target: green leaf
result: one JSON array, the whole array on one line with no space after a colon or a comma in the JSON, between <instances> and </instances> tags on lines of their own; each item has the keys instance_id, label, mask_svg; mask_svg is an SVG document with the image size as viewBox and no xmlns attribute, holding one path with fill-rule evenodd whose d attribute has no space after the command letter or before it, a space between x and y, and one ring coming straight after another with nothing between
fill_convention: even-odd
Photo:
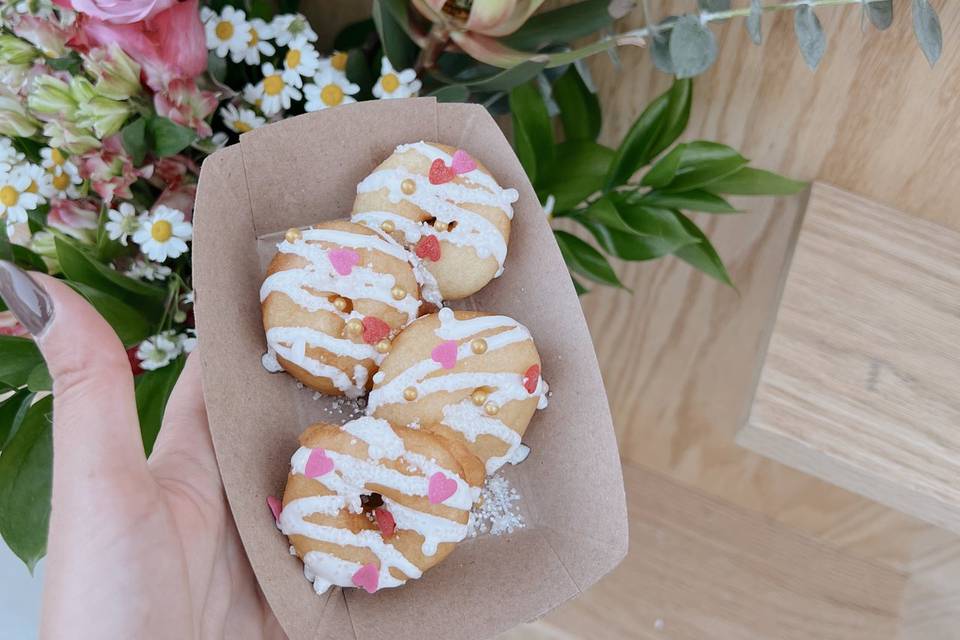
<instances>
[{"instance_id":1,"label":"green leaf","mask_svg":"<svg viewBox=\"0 0 960 640\"><path fill-rule=\"evenodd\" d=\"M591 233L604 251L621 259L629 261L643 261L659 258L674 252L679 247L675 241L659 237L624 233L609 228L582 218L574 218Z\"/></svg>"},{"instance_id":2,"label":"green leaf","mask_svg":"<svg viewBox=\"0 0 960 640\"><path fill-rule=\"evenodd\" d=\"M136 309L114 297L90 286L73 281L64 282L83 296L111 326L117 334L122 343L127 347L137 344L154 333L152 324Z\"/></svg>"},{"instance_id":3,"label":"green leaf","mask_svg":"<svg viewBox=\"0 0 960 640\"><path fill-rule=\"evenodd\" d=\"M801 5L795 9L794 23L795 33L803 58L810 69L816 69L826 49L826 37L819 21L812 8L808 5Z\"/></svg>"},{"instance_id":4,"label":"green leaf","mask_svg":"<svg viewBox=\"0 0 960 640\"><path fill-rule=\"evenodd\" d=\"M576 140L562 142L556 148L555 160L542 169L537 192L541 201L545 201L549 195L555 196L554 215L559 214L578 205L590 195L602 189L605 176L614 154L612 149L587 140Z\"/></svg>"},{"instance_id":5,"label":"green leaf","mask_svg":"<svg viewBox=\"0 0 960 640\"><path fill-rule=\"evenodd\" d=\"M0 403L0 452L4 449L18 430L34 396L28 389L20 389Z\"/></svg>"},{"instance_id":6,"label":"green leaf","mask_svg":"<svg viewBox=\"0 0 960 640\"><path fill-rule=\"evenodd\" d=\"M186 148L198 137L193 129L181 126L164 117L158 116L152 116L147 123L147 130L152 149L155 155L159 157L164 157L176 154Z\"/></svg>"},{"instance_id":7,"label":"green leaf","mask_svg":"<svg viewBox=\"0 0 960 640\"><path fill-rule=\"evenodd\" d=\"M768 171L749 167L743 167L737 171L710 183L709 187L712 192L734 195L792 195L807 187L808 183L793 180Z\"/></svg>"},{"instance_id":8,"label":"green leaf","mask_svg":"<svg viewBox=\"0 0 960 640\"><path fill-rule=\"evenodd\" d=\"M46 363L42 362L33 369L29 375L26 382L28 388L31 392L52 391L52 380Z\"/></svg>"},{"instance_id":9,"label":"green leaf","mask_svg":"<svg viewBox=\"0 0 960 640\"><path fill-rule=\"evenodd\" d=\"M31 572L45 553L49 521L52 478L52 438L51 419L52 397L48 396L30 407L19 429L0 456L0 533L9 547L27 566Z\"/></svg>"},{"instance_id":10,"label":"green leaf","mask_svg":"<svg viewBox=\"0 0 960 640\"><path fill-rule=\"evenodd\" d=\"M551 121L541 94L532 82L516 86L509 94L509 100L513 126L514 144L519 159L532 183L537 184L540 169L552 162L554 154L554 145Z\"/></svg>"},{"instance_id":11,"label":"green leaf","mask_svg":"<svg viewBox=\"0 0 960 640\"><path fill-rule=\"evenodd\" d=\"M44 230L47 225L47 219L50 208L50 203L44 203L27 212L28 218L28 225L31 232L36 233L37 231Z\"/></svg>"},{"instance_id":12,"label":"green leaf","mask_svg":"<svg viewBox=\"0 0 960 640\"><path fill-rule=\"evenodd\" d=\"M700 188L735 172L747 164L748 160L742 156L735 150L725 145L707 141L695 141L678 145L645 175L640 184L674 192L686 191Z\"/></svg>"},{"instance_id":13,"label":"green leaf","mask_svg":"<svg viewBox=\"0 0 960 640\"><path fill-rule=\"evenodd\" d=\"M54 70L67 72L71 75L77 75L81 74L82 68L82 62L79 56L74 50L68 54L58 58L47 58L45 62L47 66Z\"/></svg>"},{"instance_id":14,"label":"green leaf","mask_svg":"<svg viewBox=\"0 0 960 640\"><path fill-rule=\"evenodd\" d=\"M33 139L20 137L12 137L13 146L19 151L24 154L29 161L40 164L42 158L41 151L46 145Z\"/></svg>"},{"instance_id":15,"label":"green leaf","mask_svg":"<svg viewBox=\"0 0 960 640\"><path fill-rule=\"evenodd\" d=\"M571 65L564 74L560 76L553 85L553 97L559 109L566 140L595 140L599 134L602 122L601 109L597 95L588 89L579 72L576 65Z\"/></svg>"},{"instance_id":16,"label":"green leaf","mask_svg":"<svg viewBox=\"0 0 960 640\"><path fill-rule=\"evenodd\" d=\"M609 198L604 197L599 199L577 216L613 230L631 234L636 233L634 229L625 222L621 216L617 208Z\"/></svg>"},{"instance_id":17,"label":"green leaf","mask_svg":"<svg viewBox=\"0 0 960 640\"><path fill-rule=\"evenodd\" d=\"M912 11L914 32L918 43L928 62L932 66L939 60L942 50L942 34L940 22L936 12L927 0L913 0Z\"/></svg>"},{"instance_id":18,"label":"green leaf","mask_svg":"<svg viewBox=\"0 0 960 640\"><path fill-rule=\"evenodd\" d=\"M10 248L14 263L28 270L44 273L48 272L46 264L40 256L29 249L23 246L11 243Z\"/></svg>"},{"instance_id":19,"label":"green leaf","mask_svg":"<svg viewBox=\"0 0 960 640\"><path fill-rule=\"evenodd\" d=\"M499 71L493 75L480 79L464 83L474 92L485 92L508 91L535 78L545 67L546 62L525 61L509 69Z\"/></svg>"},{"instance_id":20,"label":"green leaf","mask_svg":"<svg viewBox=\"0 0 960 640\"><path fill-rule=\"evenodd\" d=\"M611 0L586 0L534 15L529 19L516 32L499 39L505 44L516 49L534 51L548 45L567 44L597 31L612 24L615 18L610 12Z\"/></svg>"},{"instance_id":21,"label":"green leaf","mask_svg":"<svg viewBox=\"0 0 960 640\"><path fill-rule=\"evenodd\" d=\"M686 78L695 76L707 70L713 63L717 56L717 46L715 37L711 30L694 15L684 15L679 18L674 25L670 35L669 49L671 62L675 73L678 78Z\"/></svg>"},{"instance_id":22,"label":"green leaf","mask_svg":"<svg viewBox=\"0 0 960 640\"><path fill-rule=\"evenodd\" d=\"M688 218L678 211L673 211L674 214L687 233L699 239L698 243L685 246L675 251L674 255L697 269L727 285L734 287L733 283L719 255L705 234Z\"/></svg>"},{"instance_id":23,"label":"green leaf","mask_svg":"<svg viewBox=\"0 0 960 640\"><path fill-rule=\"evenodd\" d=\"M662 188L670 184L679 169L683 154L686 145L682 144L677 146L659 160L651 168L642 178L640 182L643 186L649 186L655 188Z\"/></svg>"},{"instance_id":24,"label":"green leaf","mask_svg":"<svg viewBox=\"0 0 960 640\"><path fill-rule=\"evenodd\" d=\"M465 86L461 84L442 86L427 95L436 98L438 102L466 102L470 95L470 90Z\"/></svg>"},{"instance_id":25,"label":"green leaf","mask_svg":"<svg viewBox=\"0 0 960 640\"><path fill-rule=\"evenodd\" d=\"M33 340L26 338L12 336L0 335L0 382L12 388L16 388L25 385L32 370L43 361L41 354Z\"/></svg>"},{"instance_id":26,"label":"green leaf","mask_svg":"<svg viewBox=\"0 0 960 640\"><path fill-rule=\"evenodd\" d=\"M144 161L146 155L149 150L147 136L147 122L143 117L139 117L123 127L120 133L122 143L124 148L130 156L135 166L140 166Z\"/></svg>"},{"instance_id":27,"label":"green leaf","mask_svg":"<svg viewBox=\"0 0 960 640\"><path fill-rule=\"evenodd\" d=\"M361 49L357 48L349 50L345 72L347 78L352 82L360 86L360 90L356 97L359 101L372 98L372 89L376 81L376 77L372 72L367 60L366 56Z\"/></svg>"},{"instance_id":28,"label":"green leaf","mask_svg":"<svg viewBox=\"0 0 960 640\"><path fill-rule=\"evenodd\" d=\"M266 0L249 0L248 6L249 4L248 18L259 18L267 22L270 22L274 14L274 8L271 3Z\"/></svg>"},{"instance_id":29,"label":"green leaf","mask_svg":"<svg viewBox=\"0 0 960 640\"><path fill-rule=\"evenodd\" d=\"M676 193L664 193L656 191L652 191L642 196L637 203L669 209L682 209L719 214L738 213L739 211L718 195L704 190L691 190L686 192Z\"/></svg>"},{"instance_id":30,"label":"green leaf","mask_svg":"<svg viewBox=\"0 0 960 640\"><path fill-rule=\"evenodd\" d=\"M572 270L594 281L616 287L624 288L613 269L605 257L593 247L578 237L565 231L559 230L553 230L565 261Z\"/></svg>"},{"instance_id":31,"label":"green leaf","mask_svg":"<svg viewBox=\"0 0 960 640\"><path fill-rule=\"evenodd\" d=\"M138 376L135 381L135 393L142 438L146 454L149 456L161 427L166 404L185 363L185 356L181 356L165 367L152 371L148 371Z\"/></svg>"},{"instance_id":32,"label":"green leaf","mask_svg":"<svg viewBox=\"0 0 960 640\"><path fill-rule=\"evenodd\" d=\"M215 51L209 51L207 58L207 70L211 77L217 82L225 84L227 80L227 59L216 55Z\"/></svg>"},{"instance_id":33,"label":"green leaf","mask_svg":"<svg viewBox=\"0 0 960 640\"><path fill-rule=\"evenodd\" d=\"M372 19L367 19L349 24L340 31L335 38L333 44L333 49L337 51L348 51L355 48L359 48L366 44L370 38L370 36L376 32L376 27Z\"/></svg>"},{"instance_id":34,"label":"green leaf","mask_svg":"<svg viewBox=\"0 0 960 640\"><path fill-rule=\"evenodd\" d=\"M871 22L878 30L883 31L891 26L893 18L893 0L871 0L873 1L863 3L863 8Z\"/></svg>"},{"instance_id":35,"label":"green leaf","mask_svg":"<svg viewBox=\"0 0 960 640\"><path fill-rule=\"evenodd\" d=\"M590 291L583 285L571 274L571 278L577 295L582 296Z\"/></svg>"},{"instance_id":36,"label":"green leaf","mask_svg":"<svg viewBox=\"0 0 960 640\"><path fill-rule=\"evenodd\" d=\"M658 133L649 150L650 158L654 158L673 144L687 127L691 108L693 83L691 79L679 79L674 81L669 90L664 94L667 99L667 104Z\"/></svg>"},{"instance_id":37,"label":"green leaf","mask_svg":"<svg viewBox=\"0 0 960 640\"><path fill-rule=\"evenodd\" d=\"M697 238L686 232L682 225L678 223L675 217L670 210L664 208L629 202L622 199L613 199L621 218L637 234L661 238L668 241L677 247L696 242Z\"/></svg>"},{"instance_id":38,"label":"green leaf","mask_svg":"<svg viewBox=\"0 0 960 640\"><path fill-rule=\"evenodd\" d=\"M405 2L397 3L392 0L374 0L372 16L385 54L394 68L399 71L411 67L418 48L408 36L403 26L394 13L402 12L405 17L407 9Z\"/></svg>"}]
</instances>

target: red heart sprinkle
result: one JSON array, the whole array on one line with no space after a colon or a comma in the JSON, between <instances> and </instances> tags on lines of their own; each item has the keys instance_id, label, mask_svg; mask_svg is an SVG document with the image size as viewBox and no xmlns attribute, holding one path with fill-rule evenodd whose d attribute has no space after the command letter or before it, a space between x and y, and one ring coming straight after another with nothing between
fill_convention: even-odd
<instances>
[{"instance_id":1,"label":"red heart sprinkle","mask_svg":"<svg viewBox=\"0 0 960 640\"><path fill-rule=\"evenodd\" d=\"M534 364L528 368L523 377L523 385L527 392L531 394L535 392L538 385L540 374L540 365Z\"/></svg>"},{"instance_id":2,"label":"red heart sprinkle","mask_svg":"<svg viewBox=\"0 0 960 640\"><path fill-rule=\"evenodd\" d=\"M282 509L282 504L280 500L276 497L271 495L267 497L267 504L270 510L274 517L276 523L279 524L279 519Z\"/></svg>"},{"instance_id":3,"label":"red heart sprinkle","mask_svg":"<svg viewBox=\"0 0 960 640\"><path fill-rule=\"evenodd\" d=\"M382 535L385 539L393 536L396 529L396 524L393 516L386 508L378 508L374 510L375 519Z\"/></svg>"},{"instance_id":4,"label":"red heart sprinkle","mask_svg":"<svg viewBox=\"0 0 960 640\"><path fill-rule=\"evenodd\" d=\"M452 181L456 176L454 169L445 165L439 157L432 162L429 170L428 177L431 184L437 185Z\"/></svg>"},{"instance_id":5,"label":"red heart sprinkle","mask_svg":"<svg viewBox=\"0 0 960 640\"><path fill-rule=\"evenodd\" d=\"M426 235L419 240L415 248L415 252L418 257L436 262L440 260L441 254L441 250L438 238L433 235Z\"/></svg>"},{"instance_id":6,"label":"red heart sprinkle","mask_svg":"<svg viewBox=\"0 0 960 640\"><path fill-rule=\"evenodd\" d=\"M372 316L364 317L362 322L363 326L363 339L366 344L375 344L388 336L391 330L389 325L381 319Z\"/></svg>"}]
</instances>

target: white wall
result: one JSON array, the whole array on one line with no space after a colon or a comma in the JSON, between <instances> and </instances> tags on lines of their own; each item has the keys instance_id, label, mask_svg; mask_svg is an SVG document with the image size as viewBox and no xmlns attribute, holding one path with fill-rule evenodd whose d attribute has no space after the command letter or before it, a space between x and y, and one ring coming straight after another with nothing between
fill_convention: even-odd
<instances>
[{"instance_id":1,"label":"white wall","mask_svg":"<svg viewBox=\"0 0 960 640\"><path fill-rule=\"evenodd\" d=\"M25 566L8 548L0 539L0 640L32 640L36 638L40 606L40 595L42 587L43 561L35 568L35 575L31 576Z\"/></svg>"}]
</instances>

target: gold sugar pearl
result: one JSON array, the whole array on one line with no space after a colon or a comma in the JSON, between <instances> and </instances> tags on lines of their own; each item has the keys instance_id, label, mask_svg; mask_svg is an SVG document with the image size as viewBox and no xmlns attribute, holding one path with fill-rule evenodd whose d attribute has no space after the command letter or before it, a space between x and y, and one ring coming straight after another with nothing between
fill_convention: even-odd
<instances>
[{"instance_id":1,"label":"gold sugar pearl","mask_svg":"<svg viewBox=\"0 0 960 640\"><path fill-rule=\"evenodd\" d=\"M413 401L417 399L418 394L417 390L413 387L406 387L403 392L404 399L408 401Z\"/></svg>"},{"instance_id":2,"label":"gold sugar pearl","mask_svg":"<svg viewBox=\"0 0 960 640\"><path fill-rule=\"evenodd\" d=\"M471 398L473 403L477 406L482 406L487 400L488 395L485 391L478 389L472 393Z\"/></svg>"},{"instance_id":3,"label":"gold sugar pearl","mask_svg":"<svg viewBox=\"0 0 960 640\"><path fill-rule=\"evenodd\" d=\"M471 349L473 353L478 355L482 354L486 352L488 347L487 343L484 339L480 338L471 341Z\"/></svg>"},{"instance_id":4,"label":"gold sugar pearl","mask_svg":"<svg viewBox=\"0 0 960 640\"><path fill-rule=\"evenodd\" d=\"M362 334L364 329L362 322L358 319L355 318L347 322L345 326L346 332L350 335L354 336L358 336Z\"/></svg>"},{"instance_id":5,"label":"gold sugar pearl","mask_svg":"<svg viewBox=\"0 0 960 640\"><path fill-rule=\"evenodd\" d=\"M484 405L484 410L486 414L492 416L497 414L500 408L498 405L492 402L489 402Z\"/></svg>"},{"instance_id":6,"label":"gold sugar pearl","mask_svg":"<svg viewBox=\"0 0 960 640\"><path fill-rule=\"evenodd\" d=\"M287 242L293 243L300 239L302 234L300 229L296 228L289 228L285 233L285 238Z\"/></svg>"},{"instance_id":7,"label":"gold sugar pearl","mask_svg":"<svg viewBox=\"0 0 960 640\"><path fill-rule=\"evenodd\" d=\"M444 232L448 230L448 223L438 220L434 224L434 230L438 232Z\"/></svg>"},{"instance_id":8,"label":"gold sugar pearl","mask_svg":"<svg viewBox=\"0 0 960 640\"><path fill-rule=\"evenodd\" d=\"M347 308L348 302L347 300L341 297L338 297L333 300L333 304L335 308L339 311L343 312Z\"/></svg>"},{"instance_id":9,"label":"gold sugar pearl","mask_svg":"<svg viewBox=\"0 0 960 640\"><path fill-rule=\"evenodd\" d=\"M401 181L401 189L404 194L408 195L412 195L416 191L417 187L416 182L412 179L408 178Z\"/></svg>"},{"instance_id":10,"label":"gold sugar pearl","mask_svg":"<svg viewBox=\"0 0 960 640\"><path fill-rule=\"evenodd\" d=\"M375 347L377 352L384 354L388 352L390 348L391 344L389 340L384 339L378 342Z\"/></svg>"},{"instance_id":11,"label":"gold sugar pearl","mask_svg":"<svg viewBox=\"0 0 960 640\"><path fill-rule=\"evenodd\" d=\"M387 233L392 233L396 229L394 222L389 220L384 220L380 226L383 231Z\"/></svg>"},{"instance_id":12,"label":"gold sugar pearl","mask_svg":"<svg viewBox=\"0 0 960 640\"><path fill-rule=\"evenodd\" d=\"M405 297L407 293L405 289L399 286L394 286L391 290L392 297L396 300L401 300Z\"/></svg>"}]
</instances>

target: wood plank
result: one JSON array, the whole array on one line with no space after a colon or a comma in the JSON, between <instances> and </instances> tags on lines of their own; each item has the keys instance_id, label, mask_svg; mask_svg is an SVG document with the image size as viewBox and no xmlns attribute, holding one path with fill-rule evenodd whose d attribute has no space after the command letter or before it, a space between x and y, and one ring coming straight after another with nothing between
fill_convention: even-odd
<instances>
[{"instance_id":1,"label":"wood plank","mask_svg":"<svg viewBox=\"0 0 960 640\"><path fill-rule=\"evenodd\" d=\"M746 511L682 486L656 474L626 464L624 471L631 525L631 550L624 564L586 593L532 625L521 627L501 636L500 640L649 639L701 640L705 638L781 640L879 640L896 637L899 606L906 576L881 565L860 560L801 535L758 514Z\"/></svg>"},{"instance_id":2,"label":"wood plank","mask_svg":"<svg viewBox=\"0 0 960 640\"><path fill-rule=\"evenodd\" d=\"M812 191L749 420L738 435L738 442L753 450L960 534L960 398L957 394L960 361L960 234L937 224L905 215L833 187L817 183Z\"/></svg>"}]
</instances>

